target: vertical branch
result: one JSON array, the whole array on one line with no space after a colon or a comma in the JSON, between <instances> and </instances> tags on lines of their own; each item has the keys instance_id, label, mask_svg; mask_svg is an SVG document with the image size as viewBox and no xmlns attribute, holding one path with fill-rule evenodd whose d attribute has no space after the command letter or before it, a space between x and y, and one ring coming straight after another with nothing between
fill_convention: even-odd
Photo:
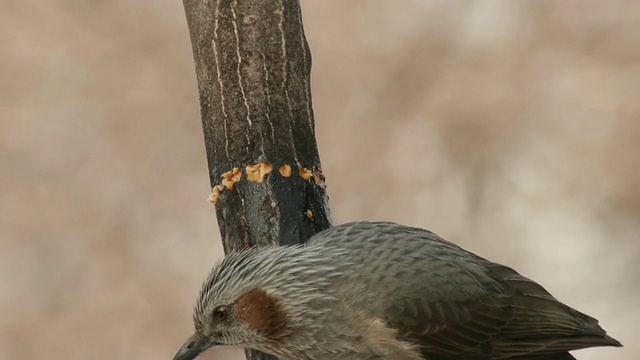
<instances>
[{"instance_id":1,"label":"vertical branch","mask_svg":"<svg viewBox=\"0 0 640 360\"><path fill-rule=\"evenodd\" d=\"M183 0L191 37L200 97L201 115L212 190L211 200L215 205L225 253L257 244L295 244L305 242L311 235L330 226L329 208L314 131L314 122L310 90L311 55L304 34L299 2L294 0ZM248 358L265 358L261 354L247 352Z\"/></svg>"}]
</instances>

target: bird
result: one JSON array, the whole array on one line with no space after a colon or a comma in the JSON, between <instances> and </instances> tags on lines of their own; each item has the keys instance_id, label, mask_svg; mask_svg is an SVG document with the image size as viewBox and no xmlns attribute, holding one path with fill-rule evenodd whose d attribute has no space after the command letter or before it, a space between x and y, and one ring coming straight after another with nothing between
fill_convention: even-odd
<instances>
[{"instance_id":1,"label":"bird","mask_svg":"<svg viewBox=\"0 0 640 360\"><path fill-rule=\"evenodd\" d=\"M331 227L312 236L305 245L257 247L230 253L215 265L201 287L193 312L194 332L175 355L174 360L192 360L209 348L228 347L250 348L285 360L454 360L566 360L575 359L568 351L592 347L623 345L603 331L597 320L560 302L540 285L506 266L486 260L426 230L390 222L371 222L361 221Z\"/></svg>"}]
</instances>

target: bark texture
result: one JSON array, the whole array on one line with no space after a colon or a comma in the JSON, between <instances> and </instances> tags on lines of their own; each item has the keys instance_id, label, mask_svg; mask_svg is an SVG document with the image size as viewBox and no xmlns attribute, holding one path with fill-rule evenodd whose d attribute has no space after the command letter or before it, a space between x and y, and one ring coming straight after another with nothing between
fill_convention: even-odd
<instances>
[{"instance_id":1,"label":"bark texture","mask_svg":"<svg viewBox=\"0 0 640 360\"><path fill-rule=\"evenodd\" d=\"M312 234L331 226L327 195L315 138L310 86L311 55L304 34L299 0L183 0L191 37L199 90L202 122L212 190L211 200L215 205L225 253L255 245L286 244L304 243ZM246 352L249 359L267 359L264 354Z\"/></svg>"}]
</instances>

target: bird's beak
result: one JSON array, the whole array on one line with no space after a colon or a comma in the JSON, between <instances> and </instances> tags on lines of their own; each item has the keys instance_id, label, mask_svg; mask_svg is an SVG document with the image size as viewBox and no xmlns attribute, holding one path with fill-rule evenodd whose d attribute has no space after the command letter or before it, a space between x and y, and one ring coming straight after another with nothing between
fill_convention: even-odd
<instances>
[{"instance_id":1,"label":"bird's beak","mask_svg":"<svg viewBox=\"0 0 640 360\"><path fill-rule=\"evenodd\" d=\"M174 356L173 360L191 360L195 359L198 355L213 345L209 343L206 338L202 338L198 337L194 334L187 340Z\"/></svg>"}]
</instances>

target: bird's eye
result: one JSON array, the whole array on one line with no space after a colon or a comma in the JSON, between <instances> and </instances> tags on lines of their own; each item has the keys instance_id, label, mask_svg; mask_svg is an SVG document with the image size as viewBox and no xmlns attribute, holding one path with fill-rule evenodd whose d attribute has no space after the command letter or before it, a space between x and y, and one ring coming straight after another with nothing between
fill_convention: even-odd
<instances>
[{"instance_id":1,"label":"bird's eye","mask_svg":"<svg viewBox=\"0 0 640 360\"><path fill-rule=\"evenodd\" d=\"M229 312L226 306L218 306L213 312L213 316L216 321L223 322L227 320L229 315Z\"/></svg>"}]
</instances>

